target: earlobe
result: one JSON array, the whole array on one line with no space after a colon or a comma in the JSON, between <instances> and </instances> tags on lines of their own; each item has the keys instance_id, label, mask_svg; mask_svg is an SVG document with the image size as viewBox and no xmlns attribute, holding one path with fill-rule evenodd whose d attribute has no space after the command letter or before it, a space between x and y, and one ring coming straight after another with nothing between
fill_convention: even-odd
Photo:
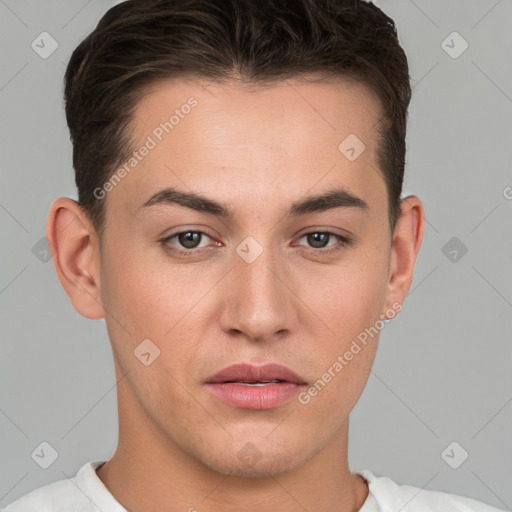
<instances>
[{"instance_id":1,"label":"earlobe","mask_svg":"<svg viewBox=\"0 0 512 512\"><path fill-rule=\"evenodd\" d=\"M414 268L416 261L423 239L425 219L423 204L417 196L408 196L402 200L401 205L402 213L396 225L392 241L388 287L386 305L388 311L394 304L398 304L402 305L409 291L414 275Z\"/></svg>"},{"instance_id":2,"label":"earlobe","mask_svg":"<svg viewBox=\"0 0 512 512\"><path fill-rule=\"evenodd\" d=\"M51 206L47 221L46 232L53 255L54 264L60 281L77 312L88 318L97 319L104 317L104 311L101 300L100 287L100 259L98 238L92 224L78 203L70 198L59 198Z\"/></svg>"}]
</instances>

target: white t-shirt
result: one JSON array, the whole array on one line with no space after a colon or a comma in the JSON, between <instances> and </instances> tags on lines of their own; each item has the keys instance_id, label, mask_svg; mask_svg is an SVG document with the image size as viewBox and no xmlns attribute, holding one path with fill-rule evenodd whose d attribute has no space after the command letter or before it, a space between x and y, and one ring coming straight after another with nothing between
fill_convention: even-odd
<instances>
[{"instance_id":1,"label":"white t-shirt","mask_svg":"<svg viewBox=\"0 0 512 512\"><path fill-rule=\"evenodd\" d=\"M75 477L58 481L39 488L21 497L4 508L2 512L126 512L125 508L119 504L94 471L106 461L94 460L81 467ZM368 496L359 512L505 512L479 501L465 497L444 492L427 490L407 485L399 485L389 478L376 476L368 470L357 471L368 482L369 490Z\"/></svg>"}]
</instances>

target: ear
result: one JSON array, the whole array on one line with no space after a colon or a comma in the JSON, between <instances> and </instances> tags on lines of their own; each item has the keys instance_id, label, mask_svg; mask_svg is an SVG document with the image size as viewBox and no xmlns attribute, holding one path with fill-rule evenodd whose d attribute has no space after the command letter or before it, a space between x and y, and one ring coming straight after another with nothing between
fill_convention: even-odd
<instances>
[{"instance_id":1,"label":"ear","mask_svg":"<svg viewBox=\"0 0 512 512\"><path fill-rule=\"evenodd\" d=\"M100 274L100 254L99 240L90 220L77 202L69 198L59 198L52 205L49 212L46 229L46 233L53 256L53 261L60 281L77 312L90 319L104 318L104 309L101 301Z\"/></svg>"},{"instance_id":2,"label":"ear","mask_svg":"<svg viewBox=\"0 0 512 512\"><path fill-rule=\"evenodd\" d=\"M417 196L408 196L401 201L401 214L398 220L393 234L386 305L386 311L397 310L392 304L403 304L411 285L413 278L415 262L421 246L423 238L425 219L423 204Z\"/></svg>"}]
</instances>

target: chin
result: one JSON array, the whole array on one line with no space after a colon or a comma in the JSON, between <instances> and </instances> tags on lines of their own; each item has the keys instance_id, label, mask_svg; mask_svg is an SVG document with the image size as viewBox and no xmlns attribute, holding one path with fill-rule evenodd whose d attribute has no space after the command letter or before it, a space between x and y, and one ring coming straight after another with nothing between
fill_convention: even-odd
<instances>
[{"instance_id":1,"label":"chin","mask_svg":"<svg viewBox=\"0 0 512 512\"><path fill-rule=\"evenodd\" d=\"M264 478L273 477L291 472L299 468L313 457L314 453L308 454L303 454L300 448L291 446L278 448L267 441L264 451L256 448L255 444L249 441L242 443L240 448L234 448L238 443L234 443L228 448L212 453L194 453L195 457L205 466L218 473L236 478Z\"/></svg>"}]
</instances>

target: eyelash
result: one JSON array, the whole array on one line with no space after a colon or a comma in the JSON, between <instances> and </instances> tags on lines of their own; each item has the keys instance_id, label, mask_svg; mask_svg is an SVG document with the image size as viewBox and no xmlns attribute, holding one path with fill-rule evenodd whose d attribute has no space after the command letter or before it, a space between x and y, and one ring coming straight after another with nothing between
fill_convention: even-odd
<instances>
[{"instance_id":1,"label":"eyelash","mask_svg":"<svg viewBox=\"0 0 512 512\"><path fill-rule=\"evenodd\" d=\"M208 250L208 248L191 249L187 250L181 249L177 249L168 245L172 239L182 234L191 233L197 233L211 238L207 233L200 231L192 230L188 230L175 233L160 240L161 244L165 250L175 254L186 256L192 256L196 255L204 250ZM298 239L301 239L312 234L321 234L333 236L339 240L338 244L330 248L322 248L318 249L312 248L313 252L325 255L334 253L339 251L352 243L351 238L339 235L339 234L329 231L313 231L304 234Z\"/></svg>"}]
</instances>

